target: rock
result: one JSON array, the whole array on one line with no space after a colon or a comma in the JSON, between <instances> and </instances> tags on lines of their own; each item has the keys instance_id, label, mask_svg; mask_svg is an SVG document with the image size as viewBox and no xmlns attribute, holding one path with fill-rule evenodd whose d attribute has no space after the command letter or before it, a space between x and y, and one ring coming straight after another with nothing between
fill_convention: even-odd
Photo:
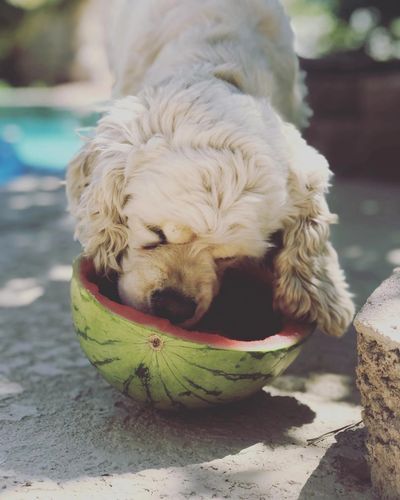
<instances>
[{"instance_id":1,"label":"rock","mask_svg":"<svg viewBox=\"0 0 400 500\"><path fill-rule=\"evenodd\" d=\"M400 496L400 268L397 268L391 277L382 283L369 298L364 306L357 316L354 322L358 337L358 352L359 358L357 370L357 384L361 393L361 399L363 407L363 419L368 432L367 445L372 482L379 498L383 500L398 500Z\"/></svg>"}]
</instances>

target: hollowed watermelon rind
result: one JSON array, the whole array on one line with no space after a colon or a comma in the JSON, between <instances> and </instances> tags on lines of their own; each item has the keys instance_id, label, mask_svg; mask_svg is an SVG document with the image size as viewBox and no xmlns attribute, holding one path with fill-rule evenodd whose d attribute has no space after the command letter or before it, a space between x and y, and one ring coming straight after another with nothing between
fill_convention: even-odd
<instances>
[{"instance_id":1,"label":"hollowed watermelon rind","mask_svg":"<svg viewBox=\"0 0 400 500\"><path fill-rule=\"evenodd\" d=\"M160 409L201 408L231 402L244 398L258 391L272 379L284 371L298 355L304 342L312 331L312 327L288 325L285 331L261 341L248 342L231 340L214 334L194 333L172 326L166 321L157 319L116 303L99 294L95 284L86 278L91 271L89 261L79 258L75 261L71 289L72 312L74 324L82 349L90 361L107 381L124 394L138 401L148 403Z\"/></svg>"}]
</instances>

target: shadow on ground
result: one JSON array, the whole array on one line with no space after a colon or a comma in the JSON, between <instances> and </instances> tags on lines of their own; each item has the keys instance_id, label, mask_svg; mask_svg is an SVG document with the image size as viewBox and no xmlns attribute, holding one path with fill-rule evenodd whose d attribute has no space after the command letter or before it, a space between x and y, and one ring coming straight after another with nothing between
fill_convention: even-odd
<instances>
[{"instance_id":1,"label":"shadow on ground","mask_svg":"<svg viewBox=\"0 0 400 500\"><path fill-rule=\"evenodd\" d=\"M311 498L318 498L318 500L330 500L336 498L346 498L346 500L359 500L366 497L362 497L366 490L371 488L369 469L365 457L366 451L364 442L365 440L365 429L361 428L354 430L346 430L336 435L336 443L330 446L321 460L318 466L312 473L302 489L298 500L308 500Z\"/></svg>"},{"instance_id":2,"label":"shadow on ground","mask_svg":"<svg viewBox=\"0 0 400 500\"><path fill-rule=\"evenodd\" d=\"M235 454L258 443L264 443L272 447L295 443L293 439L285 434L288 429L312 422L316 414L309 408L292 397L272 396L266 392L261 392L245 401L211 409L193 412L175 413L160 412L140 405L122 396L109 386L94 372L92 366L69 378L68 383L62 375L43 383L36 393L33 401L21 398L20 406L33 409L41 418L35 420L22 418L19 424L17 444L13 438L6 439L5 448L9 453L7 462L3 464L4 470L11 470L28 480L46 477L59 482L84 476L132 473L151 468L167 468L211 461ZM22 448L33 442L37 443L28 456L22 453ZM15 429L15 422L3 422L3 426L8 426ZM56 450L53 461L49 454L49 449ZM52 401L45 397L48 392L53 395ZM77 390L77 378L81 381Z\"/></svg>"},{"instance_id":3,"label":"shadow on ground","mask_svg":"<svg viewBox=\"0 0 400 500\"><path fill-rule=\"evenodd\" d=\"M264 392L247 401L211 411L172 415L154 412L124 398L102 380L81 353L73 331L69 309L68 276L71 263L80 246L72 242L73 224L65 212L65 197L57 179L25 178L1 193L0 272L0 337L2 350L0 368L0 460L3 478L13 487L34 479L49 478L68 488L63 481L115 475L123 482L125 473L143 472L147 486L153 481L152 468L179 482L177 467L189 473L195 463L202 470L203 464L218 459L231 479L225 485L219 471L215 471L216 482L220 478L219 498L228 495L235 499L232 488L240 473L245 485L258 482L257 474L269 475L271 479L251 496L248 490L239 491L243 498L261 498L260 492L266 492L265 498L282 498L282 490L289 499L301 491L301 499L367 498L365 492L368 487L362 455L362 431L348 431L338 435L337 442L324 452L325 444L314 450L290 436L303 433L289 431L313 422L313 430L335 420L335 411L356 407L358 400L353 380L356 361L356 339L353 329L341 341L317 334L306 345L303 352L284 376L277 380L276 387L286 395L272 396ZM387 277L400 254L400 232L397 226L400 211L398 186L357 181L338 181L330 197L332 209L340 215L341 223L334 231L334 241L359 306L380 282ZM214 474L212 462L203 476L191 475L206 481ZM154 499L164 492L162 483L154 486ZM294 392L299 399L306 398L313 410L293 397ZM324 496L319 495L321 483L326 484ZM364 485L364 493L359 493L356 485ZM201 484L195 483L194 491L201 491Z\"/></svg>"}]
</instances>

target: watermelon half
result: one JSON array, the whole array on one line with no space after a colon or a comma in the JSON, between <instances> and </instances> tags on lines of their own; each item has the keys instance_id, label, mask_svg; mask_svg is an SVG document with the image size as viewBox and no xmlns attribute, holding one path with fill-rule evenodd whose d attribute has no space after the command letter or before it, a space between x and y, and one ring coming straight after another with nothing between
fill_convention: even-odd
<instances>
[{"instance_id":1,"label":"watermelon half","mask_svg":"<svg viewBox=\"0 0 400 500\"><path fill-rule=\"evenodd\" d=\"M108 382L124 394L138 401L147 403L159 409L201 408L235 401L246 397L258 391L272 379L284 371L298 355L304 342L312 332L312 325L287 323L280 332L263 340L250 341L234 340L217 334L188 331L173 325L167 320L147 315L113 300L102 293L91 261L81 257L75 260L71 288L72 309L74 325L82 348L89 360Z\"/></svg>"}]
</instances>

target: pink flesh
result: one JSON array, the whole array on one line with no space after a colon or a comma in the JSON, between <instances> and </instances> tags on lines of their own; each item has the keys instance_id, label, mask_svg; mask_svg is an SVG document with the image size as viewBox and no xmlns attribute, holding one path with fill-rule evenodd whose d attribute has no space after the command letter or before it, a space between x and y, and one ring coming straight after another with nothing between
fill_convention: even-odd
<instances>
[{"instance_id":1,"label":"pink flesh","mask_svg":"<svg viewBox=\"0 0 400 500\"><path fill-rule=\"evenodd\" d=\"M291 322L285 323L284 329L279 333L261 340L250 341L236 340L228 338L218 334L201 332L190 330L186 330L170 323L168 320L143 313L129 306L113 301L99 292L99 287L96 281L96 276L92 262L87 259L82 259L80 263L80 280L83 285L96 299L102 305L113 313L136 323L156 329L162 333L170 334L176 337L197 343L204 344L214 347L244 351L269 350L288 347L298 343L310 334L311 330L310 325Z\"/></svg>"}]
</instances>

